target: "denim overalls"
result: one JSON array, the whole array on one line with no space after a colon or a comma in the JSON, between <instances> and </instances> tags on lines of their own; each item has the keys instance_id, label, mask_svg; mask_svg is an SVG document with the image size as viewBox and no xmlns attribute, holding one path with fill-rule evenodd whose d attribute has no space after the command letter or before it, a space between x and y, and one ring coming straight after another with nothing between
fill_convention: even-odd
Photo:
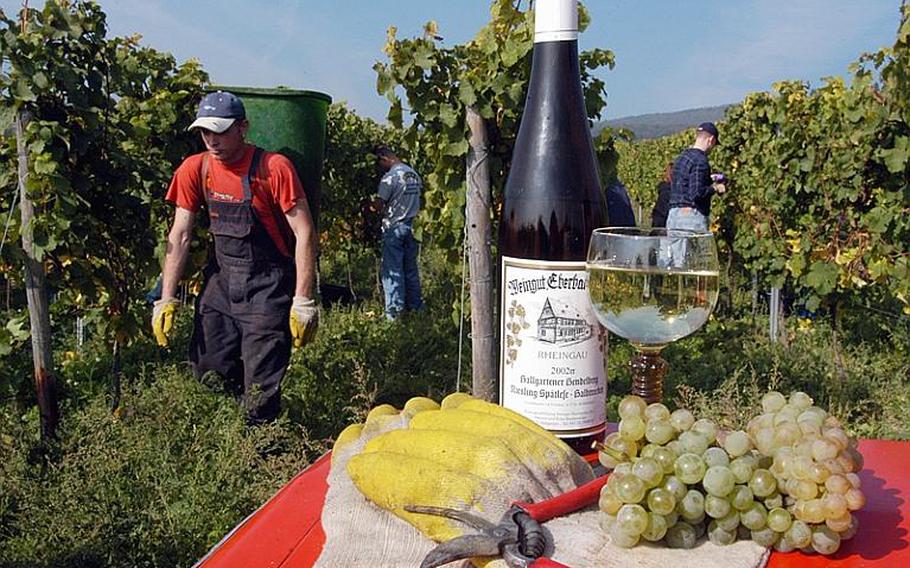
<instances>
[{"instance_id":1,"label":"denim overalls","mask_svg":"<svg viewBox=\"0 0 910 568\"><path fill-rule=\"evenodd\" d=\"M213 198L208 178L208 155L203 156L202 177L214 248L204 272L203 290L197 299L190 355L194 372L200 380L210 371L216 372L224 381L228 391L242 399L250 423L260 423L276 418L280 407L280 384L288 365L291 348L289 315L294 287L293 261L280 253L253 209L251 184L262 157L262 149L256 148L247 174L242 178L243 202L223 202ZM203 381L211 385L209 376Z\"/></svg>"}]
</instances>

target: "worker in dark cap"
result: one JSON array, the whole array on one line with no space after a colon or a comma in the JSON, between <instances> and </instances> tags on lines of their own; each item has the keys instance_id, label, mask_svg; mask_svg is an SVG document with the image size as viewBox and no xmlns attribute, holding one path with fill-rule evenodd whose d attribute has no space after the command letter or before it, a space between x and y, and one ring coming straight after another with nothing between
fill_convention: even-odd
<instances>
[{"instance_id":1,"label":"worker in dark cap","mask_svg":"<svg viewBox=\"0 0 910 568\"><path fill-rule=\"evenodd\" d=\"M198 130L207 151L187 157L175 172L165 199L175 205L175 217L167 239L161 298L154 303L152 326L158 343L166 347L173 325L177 290L189 253L196 213L204 207L210 222L209 232L213 242L201 292L196 299L193 333L189 350L194 373L201 379L214 372L224 382L223 389L240 397L251 425L276 419L280 408L280 385L288 365L292 345L301 346L313 338L319 321L314 298L316 234L304 190L292 163L285 156L263 150L244 141L249 125L242 101L231 93L218 91L204 96L190 130Z\"/></svg>"},{"instance_id":2,"label":"worker in dark cap","mask_svg":"<svg viewBox=\"0 0 910 568\"><path fill-rule=\"evenodd\" d=\"M686 229L707 233L711 199L715 194L723 194L726 190L726 182L721 174L712 174L707 154L719 143L719 133L714 123L706 122L697 126L695 141L692 146L684 150L674 163L669 201L669 211L665 225L669 229Z\"/></svg>"}]
</instances>

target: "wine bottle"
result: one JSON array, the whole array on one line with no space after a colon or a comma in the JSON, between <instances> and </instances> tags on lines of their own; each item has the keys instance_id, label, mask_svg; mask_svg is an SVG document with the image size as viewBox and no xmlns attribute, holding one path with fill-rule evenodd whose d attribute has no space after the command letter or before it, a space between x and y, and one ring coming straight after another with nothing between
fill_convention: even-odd
<instances>
[{"instance_id":1,"label":"wine bottle","mask_svg":"<svg viewBox=\"0 0 910 568\"><path fill-rule=\"evenodd\" d=\"M588 298L585 259L592 230L605 224L606 214L580 80L576 0L537 0L535 7L535 39L529 88L504 192L499 241L501 259L500 352L499 404L521 413L557 435L581 454L592 453L592 442L602 440L605 430L606 371L607 333L599 325Z\"/></svg>"}]
</instances>

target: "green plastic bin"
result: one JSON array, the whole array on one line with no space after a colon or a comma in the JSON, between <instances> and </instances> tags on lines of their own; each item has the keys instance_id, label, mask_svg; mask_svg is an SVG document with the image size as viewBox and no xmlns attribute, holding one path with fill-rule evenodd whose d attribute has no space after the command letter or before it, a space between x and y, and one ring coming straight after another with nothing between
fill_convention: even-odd
<instances>
[{"instance_id":1,"label":"green plastic bin","mask_svg":"<svg viewBox=\"0 0 910 568\"><path fill-rule=\"evenodd\" d=\"M228 86L212 86L211 91L229 91L242 99L250 125L247 137L248 141L267 150L282 153L293 162L304 188L314 221L318 225L321 183L326 132L327 109L333 98L322 92L281 88L255 88Z\"/></svg>"}]
</instances>

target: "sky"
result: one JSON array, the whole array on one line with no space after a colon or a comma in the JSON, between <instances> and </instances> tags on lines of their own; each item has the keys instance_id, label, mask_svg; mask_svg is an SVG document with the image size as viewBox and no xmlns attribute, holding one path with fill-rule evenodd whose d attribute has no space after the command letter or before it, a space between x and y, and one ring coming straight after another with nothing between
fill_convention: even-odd
<instances>
[{"instance_id":1,"label":"sky","mask_svg":"<svg viewBox=\"0 0 910 568\"><path fill-rule=\"evenodd\" d=\"M586 0L593 23L579 39L580 49L601 48L615 52L616 68L597 73L606 83L608 105L601 118L608 119L739 102L750 92L769 90L774 81L797 78L819 86L823 77L846 74L848 66L862 53L893 45L898 25L901 0ZM376 92L374 62L386 60L382 50L389 25L397 26L399 38L417 37L428 20L436 20L445 46L468 42L489 19L490 0L100 0L112 35L142 34L145 45L174 54L178 61L197 57L215 84L254 87L284 87L325 92L336 101L344 101L359 114L384 122L389 104ZM0 0L0 7L9 14L15 13L23 0ZM30 0L30 6L43 6L43 0Z\"/></svg>"}]
</instances>

